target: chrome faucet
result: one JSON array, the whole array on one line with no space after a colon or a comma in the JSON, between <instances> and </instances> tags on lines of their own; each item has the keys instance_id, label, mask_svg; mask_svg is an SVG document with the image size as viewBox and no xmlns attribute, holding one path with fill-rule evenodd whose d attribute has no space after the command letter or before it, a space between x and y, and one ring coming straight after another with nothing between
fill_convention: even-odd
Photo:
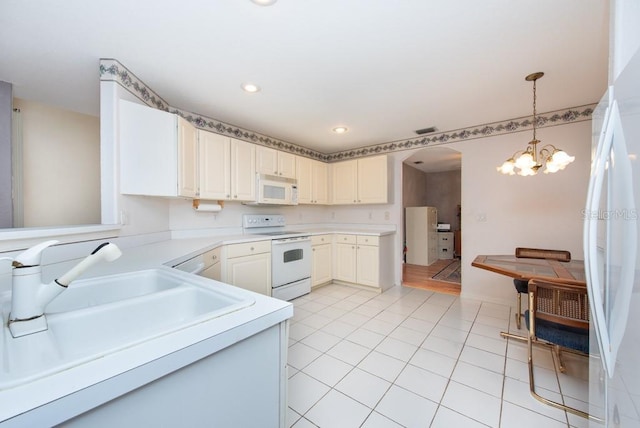
<instances>
[{"instance_id":1,"label":"chrome faucet","mask_svg":"<svg viewBox=\"0 0 640 428\"><path fill-rule=\"evenodd\" d=\"M12 263L12 299L11 312L9 316L9 327L13 338L47 330L48 326L44 314L45 308L52 300L66 289L68 285L86 270L98 262L103 261L112 261L121 256L121 250L113 243L104 243L99 246L88 256L66 273L57 279L47 284L42 283L41 276L41 257L43 250L59 241L51 240L36 245L26 250L15 258Z\"/></svg>"}]
</instances>

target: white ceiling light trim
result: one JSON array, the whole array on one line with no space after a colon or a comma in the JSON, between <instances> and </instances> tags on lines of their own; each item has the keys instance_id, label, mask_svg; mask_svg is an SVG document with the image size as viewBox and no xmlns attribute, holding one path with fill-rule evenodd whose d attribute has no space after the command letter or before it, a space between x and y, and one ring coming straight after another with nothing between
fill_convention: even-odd
<instances>
[{"instance_id":1,"label":"white ceiling light trim","mask_svg":"<svg viewBox=\"0 0 640 428\"><path fill-rule=\"evenodd\" d=\"M241 84L241 88L246 92L251 93L255 93L261 91L261 87L256 84L248 82Z\"/></svg>"},{"instance_id":2,"label":"white ceiling light trim","mask_svg":"<svg viewBox=\"0 0 640 428\"><path fill-rule=\"evenodd\" d=\"M339 134L343 134L347 132L348 130L348 128L344 126L339 126L334 128L333 127L333 132Z\"/></svg>"},{"instance_id":3,"label":"white ceiling light trim","mask_svg":"<svg viewBox=\"0 0 640 428\"><path fill-rule=\"evenodd\" d=\"M276 3L278 1L276 0L250 0L254 3L261 6L270 6Z\"/></svg>"}]
</instances>

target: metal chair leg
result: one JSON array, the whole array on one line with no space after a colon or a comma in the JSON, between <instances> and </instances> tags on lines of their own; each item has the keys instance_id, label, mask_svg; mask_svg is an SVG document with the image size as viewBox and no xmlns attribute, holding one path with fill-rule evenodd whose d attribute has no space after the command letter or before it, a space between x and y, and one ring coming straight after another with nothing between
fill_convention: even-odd
<instances>
[{"instance_id":1,"label":"metal chair leg","mask_svg":"<svg viewBox=\"0 0 640 428\"><path fill-rule=\"evenodd\" d=\"M533 316L530 320L531 323L529 333L527 338L529 378L530 392L534 398L541 402L556 408L563 410L590 420L596 421L601 423L605 421L578 409L548 399L537 394L535 390L533 355L533 341L537 342L534 332L535 332L535 320ZM559 352L559 346L554 344L553 348L555 352L557 347ZM530 302L533 298L531 292L530 294ZM534 306L530 303L530 308Z\"/></svg>"},{"instance_id":2,"label":"metal chair leg","mask_svg":"<svg viewBox=\"0 0 640 428\"><path fill-rule=\"evenodd\" d=\"M521 293L517 292L517 312L515 316L516 322L516 327L521 330L522 324L522 310L521 305L522 300Z\"/></svg>"}]
</instances>

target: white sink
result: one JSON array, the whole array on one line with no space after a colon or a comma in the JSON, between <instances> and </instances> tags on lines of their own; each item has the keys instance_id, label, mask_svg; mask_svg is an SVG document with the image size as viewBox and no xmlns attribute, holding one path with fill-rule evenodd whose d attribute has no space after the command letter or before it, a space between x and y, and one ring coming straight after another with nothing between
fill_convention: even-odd
<instances>
[{"instance_id":1,"label":"white sink","mask_svg":"<svg viewBox=\"0 0 640 428\"><path fill-rule=\"evenodd\" d=\"M0 390L10 388L69 368L176 331L246 308L254 303L254 299L242 291L214 288L209 280L166 268L161 268L78 281L49 304L45 311L49 330L14 339L8 330L6 321L10 310L10 302L3 303L2 353L0 357Z\"/></svg>"}]
</instances>

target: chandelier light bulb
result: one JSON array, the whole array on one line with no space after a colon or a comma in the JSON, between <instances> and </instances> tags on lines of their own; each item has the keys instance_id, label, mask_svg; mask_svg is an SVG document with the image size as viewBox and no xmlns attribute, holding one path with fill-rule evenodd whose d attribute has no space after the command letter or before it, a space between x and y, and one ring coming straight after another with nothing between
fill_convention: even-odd
<instances>
[{"instance_id":1,"label":"chandelier light bulb","mask_svg":"<svg viewBox=\"0 0 640 428\"><path fill-rule=\"evenodd\" d=\"M564 169L567 165L575 160L575 156L570 156L562 150L557 149L552 145L545 146L538 152L537 145L542 142L536 138L537 117L536 104L536 81L545 75L543 72L536 72L525 77L526 81L533 82L533 118L532 122L533 134L533 138L529 143L526 150L516 153L499 167L497 167L497 171L506 175L513 175L516 173L522 176L527 176L536 175L541 166L545 166L544 173L554 173Z\"/></svg>"}]
</instances>

